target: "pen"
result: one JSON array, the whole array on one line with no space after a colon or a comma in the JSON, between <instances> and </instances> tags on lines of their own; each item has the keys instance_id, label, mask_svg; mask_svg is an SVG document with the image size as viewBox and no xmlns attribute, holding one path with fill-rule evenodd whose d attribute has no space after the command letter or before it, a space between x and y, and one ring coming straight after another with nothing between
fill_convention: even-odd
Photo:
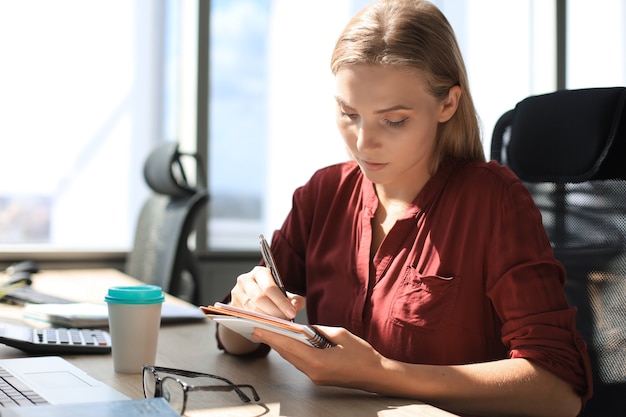
<instances>
[{"instance_id":1,"label":"pen","mask_svg":"<svg viewBox=\"0 0 626 417\"><path fill-rule=\"evenodd\" d=\"M261 251L262 255L266 266L269 270L276 284L286 297L287 295L286 290L275 265L274 259L269 246L266 240L262 234L259 236Z\"/></svg>"}]
</instances>

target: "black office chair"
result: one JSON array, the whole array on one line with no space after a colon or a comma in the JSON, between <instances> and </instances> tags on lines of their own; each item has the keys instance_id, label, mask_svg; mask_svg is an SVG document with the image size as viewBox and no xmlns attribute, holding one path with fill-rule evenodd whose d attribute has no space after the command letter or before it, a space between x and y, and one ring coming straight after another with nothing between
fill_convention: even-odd
<instances>
[{"instance_id":1,"label":"black office chair","mask_svg":"<svg viewBox=\"0 0 626 417\"><path fill-rule=\"evenodd\" d=\"M195 304L199 303L201 288L200 274L196 255L189 245L190 237L199 214L208 201L207 187L189 185L181 160L181 156L193 156L198 163L197 155L180 153L176 143L166 143L155 148L146 160L144 167L144 178L154 192L143 205L136 228L134 244L128 256L125 267L125 273L144 282L161 286L165 291ZM202 164L197 163L198 170Z\"/></svg>"},{"instance_id":2,"label":"black office chair","mask_svg":"<svg viewBox=\"0 0 626 417\"><path fill-rule=\"evenodd\" d=\"M564 264L568 275L565 288L570 303L578 308L577 326L587 341L592 361L594 384L594 396L584 411L583 416L626 416L626 133L626 87L559 91L527 98L501 117L494 128L490 157L510 167L526 184L542 214L544 225L552 243L556 257Z\"/></svg>"}]
</instances>

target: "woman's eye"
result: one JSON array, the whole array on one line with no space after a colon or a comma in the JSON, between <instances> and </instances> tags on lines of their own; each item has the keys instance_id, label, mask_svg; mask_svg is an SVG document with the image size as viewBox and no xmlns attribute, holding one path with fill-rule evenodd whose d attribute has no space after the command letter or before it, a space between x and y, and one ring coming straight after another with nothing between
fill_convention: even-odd
<instances>
[{"instance_id":1,"label":"woman's eye","mask_svg":"<svg viewBox=\"0 0 626 417\"><path fill-rule=\"evenodd\" d=\"M398 127L403 125L408 119L408 117L401 120L395 121L394 121L386 119L384 120L386 124L392 127Z\"/></svg>"},{"instance_id":2,"label":"woman's eye","mask_svg":"<svg viewBox=\"0 0 626 417\"><path fill-rule=\"evenodd\" d=\"M351 120L355 120L358 116L357 114L353 113L348 113L342 110L341 112L341 116L349 118Z\"/></svg>"}]
</instances>

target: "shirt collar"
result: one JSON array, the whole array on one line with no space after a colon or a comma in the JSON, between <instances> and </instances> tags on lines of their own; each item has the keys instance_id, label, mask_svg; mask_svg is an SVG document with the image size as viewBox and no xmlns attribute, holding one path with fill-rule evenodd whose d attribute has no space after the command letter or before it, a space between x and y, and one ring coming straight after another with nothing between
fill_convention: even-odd
<instances>
[{"instance_id":1,"label":"shirt collar","mask_svg":"<svg viewBox=\"0 0 626 417\"><path fill-rule=\"evenodd\" d=\"M443 189L458 165L459 161L447 159L441 165L437 171L428 181L412 203L408 207L404 218L410 218L415 217L420 213L425 211L435 199ZM364 207L369 216L373 217L378 205L379 201L376 194L374 184L361 173L362 177L362 194Z\"/></svg>"}]
</instances>

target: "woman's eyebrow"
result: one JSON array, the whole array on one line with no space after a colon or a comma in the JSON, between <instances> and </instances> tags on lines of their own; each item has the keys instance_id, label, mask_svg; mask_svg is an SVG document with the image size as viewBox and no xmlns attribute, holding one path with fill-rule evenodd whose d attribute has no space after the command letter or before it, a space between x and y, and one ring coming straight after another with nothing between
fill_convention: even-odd
<instances>
[{"instance_id":1,"label":"woman's eyebrow","mask_svg":"<svg viewBox=\"0 0 626 417\"><path fill-rule=\"evenodd\" d=\"M374 114L381 114L394 111L401 110L413 110L413 108L403 105L396 105L388 108L375 111Z\"/></svg>"},{"instance_id":2,"label":"woman's eyebrow","mask_svg":"<svg viewBox=\"0 0 626 417\"><path fill-rule=\"evenodd\" d=\"M385 109L376 110L373 114L382 114L398 110L413 110L413 108L402 104L397 104L397 105L389 107ZM340 106L345 107L352 109L353 107L347 103L340 97L335 96L335 99Z\"/></svg>"},{"instance_id":3,"label":"woman's eyebrow","mask_svg":"<svg viewBox=\"0 0 626 417\"><path fill-rule=\"evenodd\" d=\"M413 110L413 108L403 105L395 105L388 108L378 110L374 111L374 114L383 114L389 112L400 110ZM352 109L353 107L349 105L349 104L339 97L335 95L335 99L339 105Z\"/></svg>"}]
</instances>

